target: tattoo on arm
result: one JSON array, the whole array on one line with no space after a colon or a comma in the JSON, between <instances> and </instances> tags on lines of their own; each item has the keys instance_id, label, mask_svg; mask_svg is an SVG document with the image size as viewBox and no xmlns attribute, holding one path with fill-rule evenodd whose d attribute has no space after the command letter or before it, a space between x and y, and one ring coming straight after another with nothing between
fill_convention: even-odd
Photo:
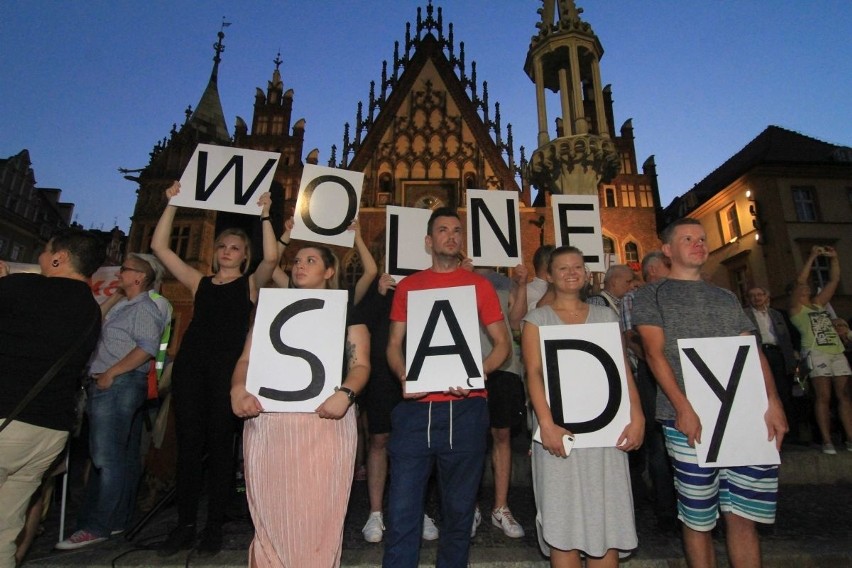
<instances>
[{"instance_id":1,"label":"tattoo on arm","mask_svg":"<svg viewBox=\"0 0 852 568\"><path fill-rule=\"evenodd\" d=\"M351 340L347 339L345 346L345 355L347 363L347 369L350 369L357 364L357 352L355 344Z\"/></svg>"}]
</instances>

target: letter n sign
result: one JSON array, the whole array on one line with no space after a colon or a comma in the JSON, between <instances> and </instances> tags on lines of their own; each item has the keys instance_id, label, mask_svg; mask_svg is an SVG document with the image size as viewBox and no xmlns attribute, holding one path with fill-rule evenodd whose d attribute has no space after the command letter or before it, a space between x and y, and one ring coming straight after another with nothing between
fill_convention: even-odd
<instances>
[{"instance_id":1,"label":"letter n sign","mask_svg":"<svg viewBox=\"0 0 852 568\"><path fill-rule=\"evenodd\" d=\"M468 243L468 252L475 266L485 266L494 267L499 266L514 267L521 262L519 209L517 192L507 191L471 190L467 190Z\"/></svg>"},{"instance_id":2,"label":"letter n sign","mask_svg":"<svg viewBox=\"0 0 852 568\"><path fill-rule=\"evenodd\" d=\"M172 205L246 214L260 214L261 208L257 204L260 195L270 189L280 155L275 153L203 144L199 144L180 178L181 192L169 202Z\"/></svg>"},{"instance_id":3,"label":"letter n sign","mask_svg":"<svg viewBox=\"0 0 852 568\"><path fill-rule=\"evenodd\" d=\"M764 414L769 407L756 339L751 335L741 336L677 340L686 395L702 424L701 442L695 445L699 463L702 467L731 467L749 465L772 465L780 463L780 457L774 441L768 441Z\"/></svg>"},{"instance_id":4,"label":"letter n sign","mask_svg":"<svg viewBox=\"0 0 852 568\"><path fill-rule=\"evenodd\" d=\"M362 173L307 164L304 167L296 206L292 238L302 240L346 247L352 247L354 240L354 232L346 230L358 214L364 174Z\"/></svg>"},{"instance_id":5,"label":"letter n sign","mask_svg":"<svg viewBox=\"0 0 852 568\"><path fill-rule=\"evenodd\" d=\"M253 330L246 390L258 397L266 412L312 412L342 383L343 356L345 335L347 292L342 290L321 290L273 289L265 288L260 290L256 318Z\"/></svg>"},{"instance_id":6,"label":"letter n sign","mask_svg":"<svg viewBox=\"0 0 852 568\"><path fill-rule=\"evenodd\" d=\"M605 270L601 222L598 196L580 195L552 195L551 200L557 246L569 245L574 246L583 251L585 262L589 270L596 272L604 272Z\"/></svg>"},{"instance_id":7,"label":"letter n sign","mask_svg":"<svg viewBox=\"0 0 852 568\"><path fill-rule=\"evenodd\" d=\"M539 327L546 394L554 421L575 434L575 448L599 447L614 447L621 433L630 420L630 403L627 388L623 349L619 325L614 323L544 326Z\"/></svg>"}]
</instances>

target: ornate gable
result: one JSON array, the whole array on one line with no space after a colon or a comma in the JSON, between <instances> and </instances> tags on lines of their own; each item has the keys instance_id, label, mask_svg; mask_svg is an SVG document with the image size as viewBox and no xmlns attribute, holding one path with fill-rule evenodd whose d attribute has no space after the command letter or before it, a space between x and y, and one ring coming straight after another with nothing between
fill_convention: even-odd
<instances>
[{"instance_id":1,"label":"ornate gable","mask_svg":"<svg viewBox=\"0 0 852 568\"><path fill-rule=\"evenodd\" d=\"M518 191L511 145L511 128L509 124L507 142L503 142L500 127L499 104L495 105L494 120L489 119L487 84L483 84L482 99L477 94L474 62L471 79L465 74L463 50L456 58L452 45L452 24L449 39L444 39L439 8L437 20L433 19L433 8L429 4L425 21L418 16L417 38L412 39L407 33L405 57L395 54L393 77L388 79L384 70L380 98L375 97L372 84L368 116L365 120L359 103L355 141L350 141L347 123L342 163L337 164L333 153L330 165L365 172L363 199L366 206L394 204L432 208L441 205L459 206L464 204L466 188L508 189ZM379 109L378 115L373 119L373 109Z\"/></svg>"}]
</instances>

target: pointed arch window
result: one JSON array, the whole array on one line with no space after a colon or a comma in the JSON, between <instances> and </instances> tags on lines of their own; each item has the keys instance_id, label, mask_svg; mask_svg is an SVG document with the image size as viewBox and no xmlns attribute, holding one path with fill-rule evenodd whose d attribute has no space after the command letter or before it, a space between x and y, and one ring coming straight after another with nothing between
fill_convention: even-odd
<instances>
[{"instance_id":1,"label":"pointed arch window","mask_svg":"<svg viewBox=\"0 0 852 568\"><path fill-rule=\"evenodd\" d=\"M603 251L605 255L615 254L615 245L613 239L609 238L610 237L602 236L603 244Z\"/></svg>"},{"instance_id":2,"label":"pointed arch window","mask_svg":"<svg viewBox=\"0 0 852 568\"><path fill-rule=\"evenodd\" d=\"M631 241L625 244L624 249L625 263L634 263L639 261L638 245L634 242Z\"/></svg>"}]
</instances>

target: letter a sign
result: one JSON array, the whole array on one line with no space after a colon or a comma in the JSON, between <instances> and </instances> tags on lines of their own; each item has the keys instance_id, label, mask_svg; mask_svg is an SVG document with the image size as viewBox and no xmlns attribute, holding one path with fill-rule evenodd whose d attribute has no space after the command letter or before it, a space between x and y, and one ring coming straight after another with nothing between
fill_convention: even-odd
<instances>
[{"instance_id":1,"label":"letter a sign","mask_svg":"<svg viewBox=\"0 0 852 568\"><path fill-rule=\"evenodd\" d=\"M257 204L260 195L269 191L280 155L275 153L203 144L199 144L181 177L181 192L170 201L171 205L219 211L258 215L262 209Z\"/></svg>"},{"instance_id":2,"label":"letter a sign","mask_svg":"<svg viewBox=\"0 0 852 568\"><path fill-rule=\"evenodd\" d=\"M774 465L780 463L780 457L774 441L768 441L764 417L768 404L755 336L735 336L718 338L678 339L678 347L687 397L702 422L701 442L695 444L699 464L703 467L729 467L749 465Z\"/></svg>"},{"instance_id":3,"label":"letter a sign","mask_svg":"<svg viewBox=\"0 0 852 568\"><path fill-rule=\"evenodd\" d=\"M406 342L407 368L405 393L442 392L454 387L473 389L484 389L484 376L482 364L475 286L462 286L408 292L408 304Z\"/></svg>"}]
</instances>

